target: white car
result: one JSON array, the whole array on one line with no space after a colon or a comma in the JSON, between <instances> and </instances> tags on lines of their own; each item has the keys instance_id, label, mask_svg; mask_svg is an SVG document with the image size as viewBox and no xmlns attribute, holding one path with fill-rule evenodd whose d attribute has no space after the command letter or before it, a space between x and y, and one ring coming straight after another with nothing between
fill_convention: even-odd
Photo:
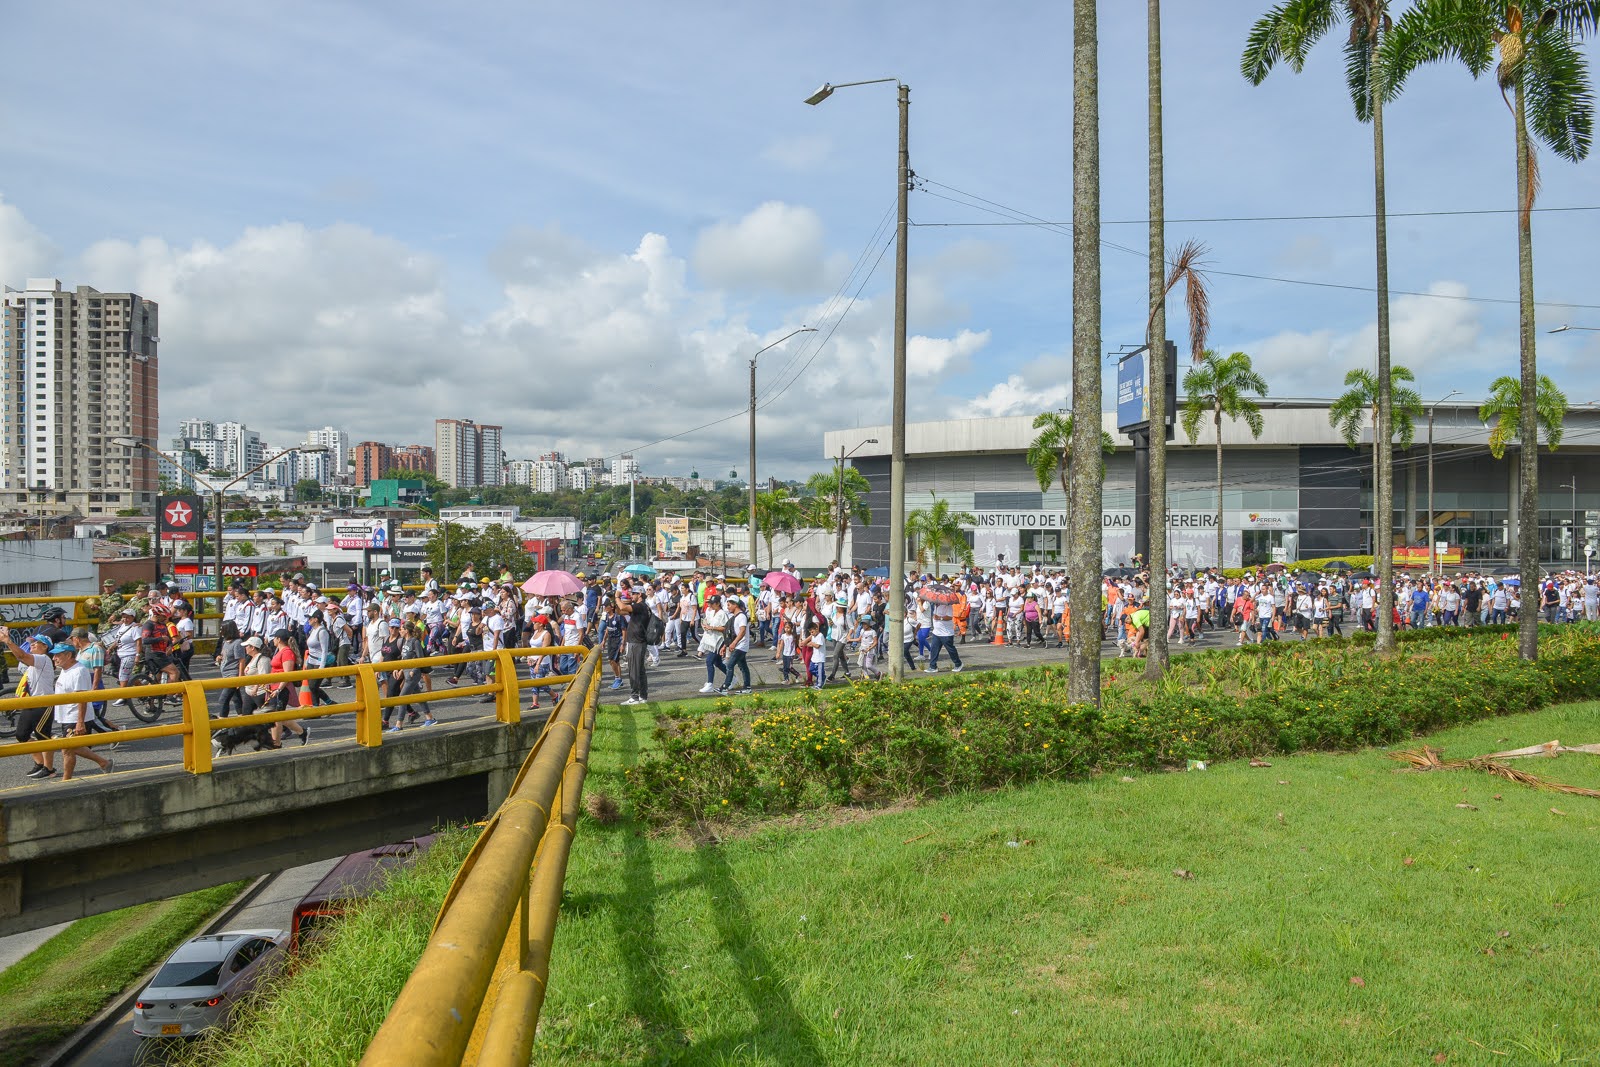
<instances>
[{"instance_id":1,"label":"white car","mask_svg":"<svg viewBox=\"0 0 1600 1067\"><path fill-rule=\"evenodd\" d=\"M290 932L283 930L243 930L196 936L172 954L137 1000L134 1009L134 1033L141 1037L194 1037L206 1029L225 1025L236 1006L283 963Z\"/></svg>"}]
</instances>

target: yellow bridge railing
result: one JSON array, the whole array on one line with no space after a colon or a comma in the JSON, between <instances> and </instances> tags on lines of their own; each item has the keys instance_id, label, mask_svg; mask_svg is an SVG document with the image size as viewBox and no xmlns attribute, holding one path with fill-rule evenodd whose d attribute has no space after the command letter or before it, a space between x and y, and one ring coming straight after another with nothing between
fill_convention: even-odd
<instances>
[{"instance_id":1,"label":"yellow bridge railing","mask_svg":"<svg viewBox=\"0 0 1600 1067\"><path fill-rule=\"evenodd\" d=\"M361 1062L366 1067L450 1067L465 1063L511 1067L528 1064L545 993L552 945L570 847L575 832L596 712L600 656L591 654L578 671L523 766L507 799L485 826L443 904L427 947Z\"/></svg>"},{"instance_id":2,"label":"yellow bridge railing","mask_svg":"<svg viewBox=\"0 0 1600 1067\"><path fill-rule=\"evenodd\" d=\"M93 690L80 693L0 699L0 714L69 703L128 700L175 695L180 698L181 716L175 723L0 745L0 758L99 746L169 736L183 737L183 767L196 774L212 771L211 733L221 729L354 714L357 744L376 748L383 742L382 712L385 708L477 696L494 696L496 721L518 724L522 713L519 695L523 689L563 686L592 671L599 657L583 646L554 646L464 653L424 658L274 673ZM486 663L495 669L491 682L384 697L379 676L413 668L440 667L473 662ZM289 708L228 717L213 717L208 706L208 692L261 685L292 685ZM296 695L302 680L353 679L353 695L350 701L317 707L298 706ZM584 658L577 675L551 675L536 679L519 677L517 664L530 658L568 654Z\"/></svg>"}]
</instances>

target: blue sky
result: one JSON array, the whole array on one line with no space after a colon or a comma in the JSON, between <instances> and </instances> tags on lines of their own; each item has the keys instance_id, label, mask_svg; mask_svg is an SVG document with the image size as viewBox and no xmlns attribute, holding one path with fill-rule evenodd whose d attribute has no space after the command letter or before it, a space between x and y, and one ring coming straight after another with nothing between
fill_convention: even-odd
<instances>
[{"instance_id":1,"label":"blue sky","mask_svg":"<svg viewBox=\"0 0 1600 1067\"><path fill-rule=\"evenodd\" d=\"M59 2L10 11L0 168L0 277L13 286L41 273L107 290L132 288L162 303L163 428L189 416L242 419L283 444L324 423L390 442L430 441L434 416L503 423L510 455L638 453L648 473L744 470L745 423L738 417L660 444L653 443L741 410L748 354L802 324L835 326L843 283L893 202L895 110L891 84L842 90L818 108L801 102L821 82L897 76L912 86L911 166L929 184L911 197L915 223L994 222L996 216L940 198L958 190L1053 220L1070 217L1070 5L918 3L767 5L284 3L270 6ZM1370 212L1371 135L1350 115L1337 39L1323 43L1302 76L1283 70L1255 89L1238 76L1239 52L1257 4L1167 5L1166 200L1171 219ZM919 225L911 233L912 418L1031 413L1066 402L1071 243L1063 230ZM893 254L887 254L824 345L810 334L761 357L761 427L760 475L799 476L819 466L823 429L886 420ZM1514 203L1510 118L1493 85L1446 66L1418 74L1388 116L1389 203L1393 212L1508 208ZM1214 276L1214 347L1253 354L1278 396L1327 396L1373 353L1371 293ZM1144 5L1101 3L1103 206L1107 241L1145 249ZM1515 305L1397 296L1395 359L1415 369L1425 399L1459 388L1474 399L1515 366ZM1372 222L1357 220L1168 224L1168 245L1198 237L1219 270L1370 287ZM1390 276L1395 289L1507 300L1517 295L1512 215L1392 219ZM1534 231L1540 300L1600 306L1591 259L1600 212L1542 213ZM1577 402L1600 398L1600 333L1544 334L1563 322L1600 326L1600 308L1541 307L1540 361ZM1106 349L1142 334L1146 265L1139 256L1107 247L1103 258ZM1541 207L1600 207L1600 170L1544 154Z\"/></svg>"}]
</instances>

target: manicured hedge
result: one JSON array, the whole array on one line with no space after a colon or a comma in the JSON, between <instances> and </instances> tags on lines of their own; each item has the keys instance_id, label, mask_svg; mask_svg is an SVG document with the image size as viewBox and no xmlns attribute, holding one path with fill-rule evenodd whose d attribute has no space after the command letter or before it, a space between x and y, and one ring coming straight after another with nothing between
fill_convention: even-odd
<instances>
[{"instance_id":1,"label":"manicured hedge","mask_svg":"<svg viewBox=\"0 0 1600 1067\"><path fill-rule=\"evenodd\" d=\"M1067 702L1065 666L1037 666L1001 676L949 676L914 685L862 684L827 695L807 692L804 705L764 711L759 698L700 705L661 720L656 736L660 747L628 772L628 796L638 815L657 824L739 813L773 814L888 798L935 795L1046 779L1082 778L1097 770L1182 766L1187 759L1218 759L1387 744L1466 721L1600 696L1600 629L1581 624L1541 628L1540 658L1532 664L1519 659L1512 628L1430 629L1402 634L1393 656L1373 656L1369 641L1281 642L1179 657L1159 684L1142 680L1142 663L1107 663L1101 709Z\"/></svg>"}]
</instances>

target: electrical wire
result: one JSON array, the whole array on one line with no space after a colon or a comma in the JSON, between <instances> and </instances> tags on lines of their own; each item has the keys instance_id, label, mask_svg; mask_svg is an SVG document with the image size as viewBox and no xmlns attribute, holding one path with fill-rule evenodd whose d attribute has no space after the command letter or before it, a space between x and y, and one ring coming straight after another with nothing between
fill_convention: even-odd
<instances>
[{"instance_id":1,"label":"electrical wire","mask_svg":"<svg viewBox=\"0 0 1600 1067\"><path fill-rule=\"evenodd\" d=\"M1028 225L1064 236L1071 236L1070 224L1057 223L938 182L919 177L919 190L925 195L1009 219L1011 224ZM1317 281L1223 270L1204 266L1202 274L1356 292L1377 293L1376 287ZM1520 300L1513 298L1497 298L1401 290L1390 288L1389 296L1408 296L1485 304L1518 305ZM1589 310L1600 310L1600 305L1536 300L1535 306ZM1149 253L1111 241L1103 239L1099 242L1104 246L1148 261ZM923 184L934 185L980 203L969 203L923 188ZM1586 208L1547 210L1592 210Z\"/></svg>"},{"instance_id":2,"label":"electrical wire","mask_svg":"<svg viewBox=\"0 0 1600 1067\"><path fill-rule=\"evenodd\" d=\"M1164 219L1166 225L1190 225L1261 222L1360 220L1376 219L1375 213L1340 213L1334 214L1211 217ZM1055 222L1042 219L1040 222L1022 221L989 222L975 221L951 221L917 222L912 225L925 228L988 228L1049 225L1071 226L1070 222ZM1386 217L1390 219L1515 214L1518 208L1402 212L1389 212ZM1598 206L1534 207L1533 213L1563 213L1600 211ZM1109 220L1101 219L1101 226L1138 225L1149 225L1149 219L1127 219Z\"/></svg>"}]
</instances>

